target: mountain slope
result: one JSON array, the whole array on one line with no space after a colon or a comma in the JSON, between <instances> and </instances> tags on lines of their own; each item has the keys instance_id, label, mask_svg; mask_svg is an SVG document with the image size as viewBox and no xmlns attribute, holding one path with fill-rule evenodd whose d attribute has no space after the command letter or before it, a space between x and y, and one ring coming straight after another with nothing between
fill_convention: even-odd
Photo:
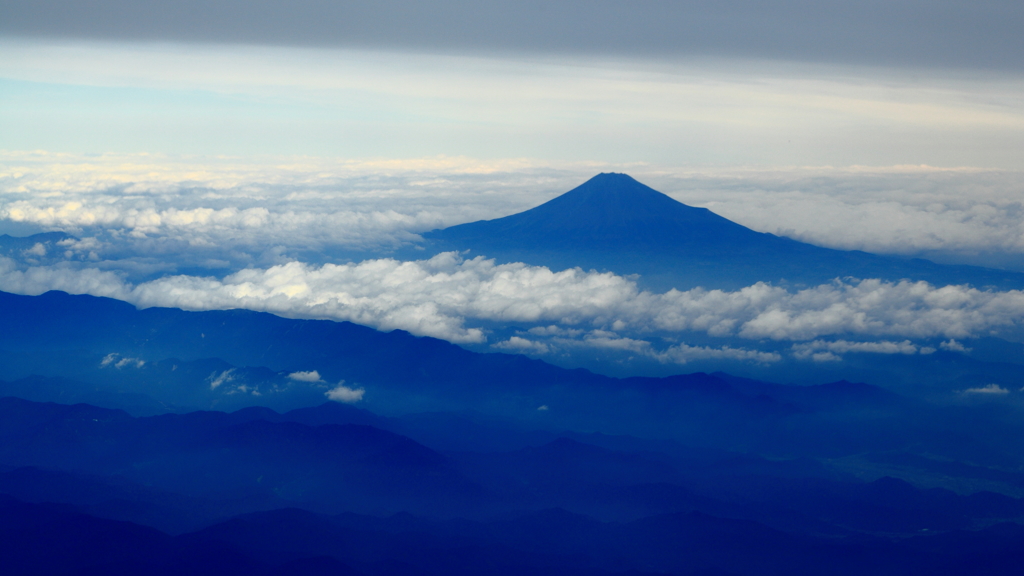
<instances>
[{"instance_id":1,"label":"mountain slope","mask_svg":"<svg viewBox=\"0 0 1024 576\"><path fill-rule=\"evenodd\" d=\"M470 250L470 256L483 255L505 261L514 260L561 269L577 266L622 274L641 274L640 284L652 289L687 288L699 285L716 288L734 288L762 281L816 284L843 277L926 280L935 284L968 283L981 286L1024 288L1024 274L969 266L945 266L922 260L824 248L769 234L756 232L704 209L687 206L623 174L603 173L549 202L517 214L493 220L469 223L425 233L426 247L433 251Z\"/></svg>"},{"instance_id":2,"label":"mountain slope","mask_svg":"<svg viewBox=\"0 0 1024 576\"><path fill-rule=\"evenodd\" d=\"M680 249L690 246L708 248L766 245L787 245L794 241L752 231L717 215L706 209L690 207L648 187L623 174L600 174L582 185L546 203L521 213L494 220L464 224L429 234L432 238L478 242L489 242L498 239L507 246L523 249L551 249L566 250L589 249L615 250L620 249L646 250Z\"/></svg>"}]
</instances>

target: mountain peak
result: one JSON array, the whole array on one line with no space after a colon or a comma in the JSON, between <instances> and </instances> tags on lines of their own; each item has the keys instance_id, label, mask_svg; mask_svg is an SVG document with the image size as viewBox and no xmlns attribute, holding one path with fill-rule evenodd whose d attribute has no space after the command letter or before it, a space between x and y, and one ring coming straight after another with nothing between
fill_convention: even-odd
<instances>
[{"instance_id":1,"label":"mountain peak","mask_svg":"<svg viewBox=\"0 0 1024 576\"><path fill-rule=\"evenodd\" d=\"M688 206L621 173L601 173L573 189L541 205L517 214L494 220L470 223L428 233L430 239L462 243L470 240L479 247L498 239L507 246L526 248L540 244L559 249L576 249L597 250L630 247L641 251L651 247L679 246L700 242L733 242L738 235L761 235L702 208Z\"/></svg>"},{"instance_id":2,"label":"mountain peak","mask_svg":"<svg viewBox=\"0 0 1024 576\"><path fill-rule=\"evenodd\" d=\"M623 173L607 172L609 173L599 173L588 180L575 189L576 190L587 188L616 188L621 192L629 192L645 190L651 192L657 192L641 183L627 174Z\"/></svg>"},{"instance_id":3,"label":"mountain peak","mask_svg":"<svg viewBox=\"0 0 1024 576\"><path fill-rule=\"evenodd\" d=\"M838 277L926 280L936 284L968 283L1017 289L1024 284L1024 274L969 267L945 267L926 261L834 250L751 230L705 209L688 206L621 173L601 173L560 196L524 212L497 219L464 224L423 234L431 251L472 250L472 255L485 255L504 262L517 261L559 269L578 267L639 275L644 288L659 290L699 286L734 289L761 281L783 281L807 284L828 282Z\"/></svg>"},{"instance_id":4,"label":"mountain peak","mask_svg":"<svg viewBox=\"0 0 1024 576\"><path fill-rule=\"evenodd\" d=\"M649 212L653 215L665 209L691 208L639 182L626 174L614 173L602 173L593 177L581 185L554 199L525 213L529 213L542 208L569 210L577 210L585 205L591 211L596 210L607 213L609 221L602 224L636 217L641 213Z\"/></svg>"}]
</instances>

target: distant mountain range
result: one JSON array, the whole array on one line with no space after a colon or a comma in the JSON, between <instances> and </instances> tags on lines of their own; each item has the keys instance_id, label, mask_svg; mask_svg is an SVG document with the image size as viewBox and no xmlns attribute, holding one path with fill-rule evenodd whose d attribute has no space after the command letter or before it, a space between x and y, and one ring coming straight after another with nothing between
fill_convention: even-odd
<instances>
[{"instance_id":1,"label":"distant mountain range","mask_svg":"<svg viewBox=\"0 0 1024 576\"><path fill-rule=\"evenodd\" d=\"M808 461L770 462L738 454L673 450L633 439L591 437L593 441L635 446L608 448L562 436L550 442L511 451L441 453L408 438L367 425L346 423L354 412L329 405L281 414L264 409L133 418L120 411L2 398L0 402L0 563L3 574L263 574L270 575L519 574L560 575L663 574L808 575L831 574L1015 574L1024 558L1024 528L1011 521L1024 516L1023 500L989 492L962 495L946 490L924 490L888 476L866 483Z\"/></svg>"},{"instance_id":2,"label":"distant mountain range","mask_svg":"<svg viewBox=\"0 0 1024 576\"><path fill-rule=\"evenodd\" d=\"M934 433L952 424L949 415L924 403L864 384L838 383L814 386L787 386L717 374L698 373L660 378L614 378L579 369L566 369L519 355L471 352L447 342L396 331L385 333L346 322L290 319L244 310L190 312L163 308L140 309L112 299L52 292L37 296L0 295L0 393L40 401L85 402L126 409L141 415L201 409L237 410L252 405L287 411L321 404L340 382L366 393L358 405L385 416L431 413L472 414L484 426L429 418L415 438L451 447L467 447L472 436L500 436L501 427L552 432L575 430L668 439L713 449L749 450L759 454L818 457L829 454L914 448L917 453L962 458L964 446L936 441ZM1002 465L1011 462L1024 442L1010 433L983 435L986 452L972 451ZM990 415L987 427L1015 426L1010 412ZM410 435L416 425L383 427Z\"/></svg>"},{"instance_id":3,"label":"distant mountain range","mask_svg":"<svg viewBox=\"0 0 1024 576\"><path fill-rule=\"evenodd\" d=\"M1007 288L1024 288L1024 274L971 266L941 265L925 260L824 248L771 234L756 232L704 209L687 206L623 174L602 173L562 195L530 210L493 220L468 223L426 233L424 246L430 251L469 250L469 256L482 255L504 261L518 261L560 269L579 267L623 274L639 274L642 286L658 290L685 289L697 286L734 289L761 281L799 285L814 285L845 277L924 280L938 285L961 284Z\"/></svg>"},{"instance_id":4,"label":"distant mountain range","mask_svg":"<svg viewBox=\"0 0 1024 576\"><path fill-rule=\"evenodd\" d=\"M786 415L792 411L785 403L766 403L755 398L768 394L790 402L797 398L828 410L828 396L839 393L837 408L853 406L851 394L885 405L890 396L876 388L782 387L762 382L724 379L703 374L662 378L612 378L580 369L566 369L520 355L472 352L442 340L395 331L386 333L347 322L293 319L244 310L198 311L158 308L139 310L130 304L107 298L51 292L37 297L0 293L0 378L9 380L1 388L37 400L110 403L145 414L187 409L236 409L256 405L288 410L323 403L327 391L341 381L367 390L363 405L388 413L469 409L502 417L568 424L574 418L586 429L603 422L604 432L625 427L661 426L675 419L651 410L653 398L682 403L677 409L686 410L686 399L696 396L741 412ZM292 374L316 371L315 381L290 378ZM625 391L642 395L632 400L613 400Z\"/></svg>"}]
</instances>

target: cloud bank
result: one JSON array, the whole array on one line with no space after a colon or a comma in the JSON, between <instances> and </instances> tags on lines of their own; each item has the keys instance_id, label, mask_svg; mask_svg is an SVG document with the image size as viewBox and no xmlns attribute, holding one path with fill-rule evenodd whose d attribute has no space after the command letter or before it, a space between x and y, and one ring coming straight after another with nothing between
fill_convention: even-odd
<instances>
[{"instance_id":1,"label":"cloud bank","mask_svg":"<svg viewBox=\"0 0 1024 576\"><path fill-rule=\"evenodd\" d=\"M443 157L403 160L348 161L307 158L278 158L264 163L218 158L195 159L130 155L95 157L41 153L0 153L0 231L20 235L41 231L60 231L76 236L78 241L67 240L43 253L22 253L23 258L51 264L61 261L90 261L140 277L192 267L227 270L281 263L296 259L329 261L340 252L385 252L416 241L420 232L483 218L493 218L532 207L554 196L552 190L572 188L585 178L582 171L548 169L537 163L522 171L524 160L485 161ZM585 174L601 168L587 167Z\"/></svg>"},{"instance_id":2,"label":"cloud bank","mask_svg":"<svg viewBox=\"0 0 1024 576\"><path fill-rule=\"evenodd\" d=\"M1018 3L1004 1L965 3L948 0L872 2L856 1L811 6L798 0L705 2L648 1L639 5L611 0L524 2L453 0L425 4L409 0L385 0L370 4L264 0L255 1L215 0L198 5L159 0L142 3L119 0L95 0L86 5L68 0L16 0L6 3L0 33L50 37L212 43L366 47L405 51L584 55L596 54L668 59L696 55L932 67L975 67L1020 70L1020 63L1013 57L1024 49L1019 33L1024 17Z\"/></svg>"},{"instance_id":3,"label":"cloud bank","mask_svg":"<svg viewBox=\"0 0 1024 576\"><path fill-rule=\"evenodd\" d=\"M753 229L832 248L883 253L924 256L946 262L1024 269L1020 255L1024 254L1024 207L1019 192L1024 183L1024 173L965 168L947 169L924 166L895 166L886 168L853 167L832 169L802 168L768 170L736 169L730 174L694 172L654 177L657 187L685 203L704 207Z\"/></svg>"},{"instance_id":4,"label":"cloud bank","mask_svg":"<svg viewBox=\"0 0 1024 576\"><path fill-rule=\"evenodd\" d=\"M551 341L576 341L590 346L628 350L680 363L699 358L728 358L764 362L776 361L779 355L736 348L703 348L680 344L655 352L646 338L660 334L699 332L715 337L795 343L794 355L822 360L847 352L927 354L936 350L911 343L909 339L949 339L944 348L957 349L954 340L1018 329L1024 325L1024 292L980 290L969 286L936 287L924 282L888 282L875 279L840 281L796 291L760 283L735 291L697 289L656 293L639 290L634 281L614 274L572 269L560 271L520 263L499 264L481 257L466 260L454 253L442 253L428 260L402 262L392 259L376 259L348 265L315 265L293 262L262 269L246 269L222 278L176 275L131 285L113 272L62 265L18 268L11 259L0 259L0 290L33 295L53 289L118 298L142 307L164 306L195 310L242 308L269 312L289 317L346 320L384 330L398 329L460 343L484 343L487 339L486 323L537 325L535 330L498 343L499 348L544 354L548 345L538 338L550 335ZM886 339L879 342L819 341L853 336L862 339Z\"/></svg>"},{"instance_id":5,"label":"cloud bank","mask_svg":"<svg viewBox=\"0 0 1024 576\"><path fill-rule=\"evenodd\" d=\"M95 262L107 269L120 269L138 279L187 267L227 271L299 260L312 263L336 262L336 253L362 252L361 259L415 242L423 231L475 220L496 218L534 207L570 189L600 171L625 171L687 204L705 207L751 228L830 247L930 257L944 261L1024 269L1024 206L1018 192L1024 184L1024 172L918 167L863 168L697 169L646 165L549 164L527 160L482 160L442 157L402 160L350 161L310 158L275 158L263 163L226 158L193 158L134 155L86 156L0 152L0 232L63 231L80 238L57 246L35 248L21 257L52 265L63 260Z\"/></svg>"},{"instance_id":6,"label":"cloud bank","mask_svg":"<svg viewBox=\"0 0 1024 576\"><path fill-rule=\"evenodd\" d=\"M911 341L905 340L901 342L885 341L863 342L852 342L845 340L828 341L816 340L812 342L792 345L793 356L799 359L810 359L816 362L828 362L841 360L842 355L849 352L858 353L893 354L913 355L917 354L928 355L937 351L934 347L914 345ZM942 345L942 349L951 349L955 351L964 351Z\"/></svg>"},{"instance_id":7,"label":"cloud bank","mask_svg":"<svg viewBox=\"0 0 1024 576\"><path fill-rule=\"evenodd\" d=\"M769 364L780 361L783 357L775 352L766 352L728 346L693 346L683 343L661 348L656 347L651 341L623 336L613 331L598 329L587 331L575 329L565 329L553 325L533 328L523 334L547 340L543 341L516 336L492 345L496 349L526 354L544 355L557 350L590 349L625 352L635 355L654 359L662 363L683 365L693 361L710 360L727 360ZM612 325L623 329L623 324L618 321Z\"/></svg>"}]
</instances>

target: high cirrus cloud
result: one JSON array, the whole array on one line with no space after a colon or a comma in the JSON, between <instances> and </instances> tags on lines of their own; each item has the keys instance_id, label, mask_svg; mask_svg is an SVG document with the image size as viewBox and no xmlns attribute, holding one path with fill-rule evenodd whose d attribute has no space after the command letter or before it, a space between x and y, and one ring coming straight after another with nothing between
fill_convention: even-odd
<instances>
[{"instance_id":1,"label":"high cirrus cloud","mask_svg":"<svg viewBox=\"0 0 1024 576\"><path fill-rule=\"evenodd\" d=\"M246 269L222 278L176 275L132 285L113 272L62 265L19 268L10 259L0 259L0 290L34 295L51 289L113 297L144 307L161 306L195 310L241 308L265 311L291 317L347 320L385 330L400 329L462 343L486 342L485 322L549 325L588 330L579 337L612 346L632 345L621 337L693 331L720 337L799 342L848 335L869 338L965 338L1020 327L1024 318L1024 292L981 290L967 286L936 287L924 282L867 280L835 282L793 292L763 282L734 291L696 289L658 294L639 290L634 280L612 274L574 269L556 271L520 263L499 264L481 257L466 260L454 253L444 253L423 261L369 260L354 264L317 266L296 262L265 268ZM682 358L700 351L681 348L671 353ZM505 343L508 348L531 346L524 339ZM858 351L857 345L849 344L845 350L820 349L824 352Z\"/></svg>"}]
</instances>

